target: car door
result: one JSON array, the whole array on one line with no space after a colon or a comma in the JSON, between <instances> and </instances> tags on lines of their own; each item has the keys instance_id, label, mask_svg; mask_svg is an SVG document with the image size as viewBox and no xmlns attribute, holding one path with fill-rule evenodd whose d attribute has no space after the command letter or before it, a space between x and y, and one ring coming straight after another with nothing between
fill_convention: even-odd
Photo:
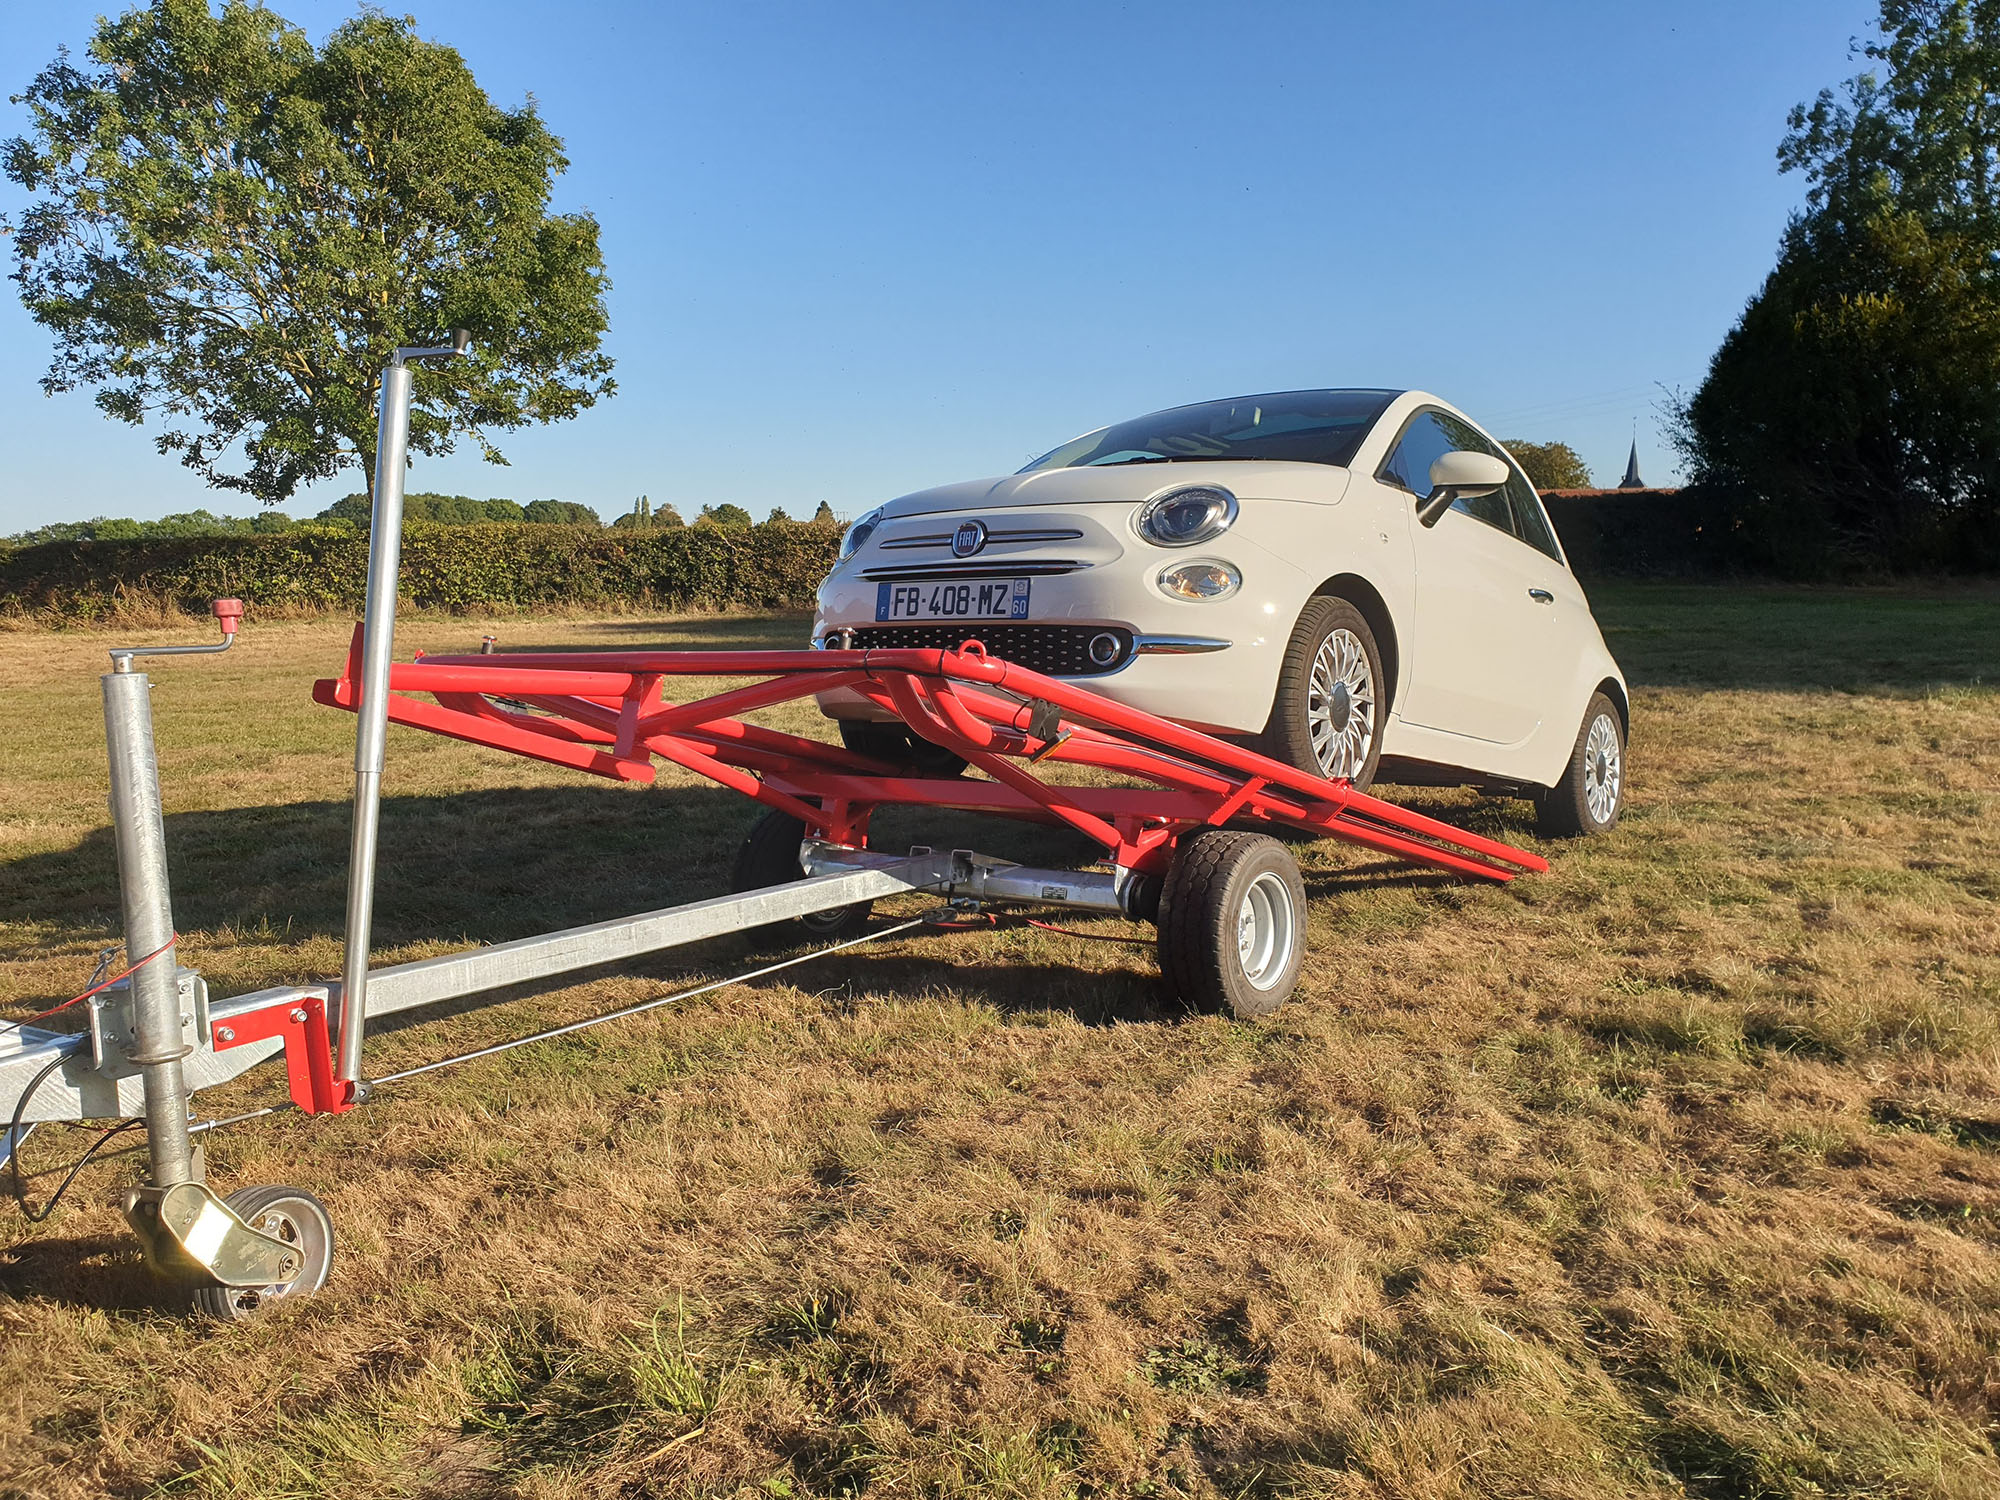
<instances>
[{"instance_id":1,"label":"car door","mask_svg":"<svg viewBox=\"0 0 2000 1500\"><path fill-rule=\"evenodd\" d=\"M1561 563L1524 537L1510 490L1528 483L1510 463L1510 484L1490 495L1460 500L1431 527L1412 527L1416 581L1415 634L1411 681L1401 706L1402 718L1415 725L1498 745L1520 745L1564 705L1555 702L1567 681L1556 602L1569 592ZM1505 455L1467 423L1442 410L1426 409L1410 420L1377 477L1408 492L1413 508L1430 493L1429 465L1445 452L1461 449Z\"/></svg>"}]
</instances>

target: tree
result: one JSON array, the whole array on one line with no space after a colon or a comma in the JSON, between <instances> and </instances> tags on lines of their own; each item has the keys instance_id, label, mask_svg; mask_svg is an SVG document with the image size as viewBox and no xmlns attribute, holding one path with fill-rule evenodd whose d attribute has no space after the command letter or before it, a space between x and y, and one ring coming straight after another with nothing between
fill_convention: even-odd
<instances>
[{"instance_id":1,"label":"tree","mask_svg":"<svg viewBox=\"0 0 2000 1500\"><path fill-rule=\"evenodd\" d=\"M817 524L835 524L837 520L833 509L828 501L822 500L818 505L812 517L812 523Z\"/></svg>"},{"instance_id":2,"label":"tree","mask_svg":"<svg viewBox=\"0 0 2000 1500\"><path fill-rule=\"evenodd\" d=\"M463 435L501 464L491 433L572 417L615 389L602 352L607 282L592 216L548 212L551 184L568 163L530 101L511 111L492 104L454 49L418 38L409 22L366 10L314 48L302 31L248 0L155 0L97 26L84 68L62 51L15 102L27 104L32 132L6 144L5 173L37 198L19 218L14 277L26 308L56 339L43 387L50 394L93 385L104 413L134 424L165 420L156 444L217 486L279 502L301 484L359 466L372 490L377 376L395 348L468 328L475 340L471 356L417 374L409 441L415 453L442 455Z\"/></svg>"},{"instance_id":3,"label":"tree","mask_svg":"<svg viewBox=\"0 0 2000 1500\"><path fill-rule=\"evenodd\" d=\"M524 506L524 519L529 523L580 525L597 527L602 525L601 517L592 509L580 503L559 501L552 499L538 499Z\"/></svg>"},{"instance_id":4,"label":"tree","mask_svg":"<svg viewBox=\"0 0 2000 1500\"><path fill-rule=\"evenodd\" d=\"M724 527L748 527L755 523L747 509L732 503L723 503L715 506L704 506L699 513L696 524L708 524Z\"/></svg>"},{"instance_id":5,"label":"tree","mask_svg":"<svg viewBox=\"0 0 2000 1500\"><path fill-rule=\"evenodd\" d=\"M1673 437L1695 482L1735 497L1747 536L1783 567L1802 573L1855 564L1871 568L1990 567L2000 563L2000 4L1993 0L1881 0L1879 36L1860 50L1882 67L1793 111L1778 160L1810 182L1806 205L1786 228L1777 265L1718 349L1702 386L1679 409Z\"/></svg>"},{"instance_id":6,"label":"tree","mask_svg":"<svg viewBox=\"0 0 2000 1500\"><path fill-rule=\"evenodd\" d=\"M1567 443L1553 442L1544 444L1512 439L1502 445L1520 466L1531 483L1539 490L1592 488L1593 482L1589 469L1580 456Z\"/></svg>"}]
</instances>

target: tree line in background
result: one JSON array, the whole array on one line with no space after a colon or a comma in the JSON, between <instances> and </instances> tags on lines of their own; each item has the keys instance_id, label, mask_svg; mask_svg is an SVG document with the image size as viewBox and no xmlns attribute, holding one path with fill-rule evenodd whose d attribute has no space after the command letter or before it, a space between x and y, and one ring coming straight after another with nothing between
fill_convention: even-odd
<instances>
[{"instance_id":1,"label":"tree line in background","mask_svg":"<svg viewBox=\"0 0 2000 1500\"><path fill-rule=\"evenodd\" d=\"M17 547L76 541L129 541L270 535L313 529L349 532L368 529L373 508L367 495L350 494L309 519L297 520L280 511L266 511L252 517L218 516L204 509L148 520L98 517L86 521L53 523L3 539ZM404 497L405 522L453 525L508 523L604 527L598 511L580 503L541 498L524 504L505 498L478 500L465 496L411 491ZM609 523L616 530L674 529L686 525L671 503L656 507L643 495L630 510ZM754 517L740 505L724 503L700 508L694 526L751 527ZM822 500L811 518L811 524L832 525L837 520L829 503ZM782 509L774 509L767 520L782 523L792 520Z\"/></svg>"},{"instance_id":2,"label":"tree line in background","mask_svg":"<svg viewBox=\"0 0 2000 1500\"><path fill-rule=\"evenodd\" d=\"M2000 0L1881 0L1878 35L1859 50L1876 67L1793 111L1778 155L1783 170L1805 174L1809 198L1783 235L1778 263L1719 348L1701 386L1679 406L1673 436L1694 484L1729 502L1750 562L1802 577L1863 570L1990 570L2000 566Z\"/></svg>"}]
</instances>

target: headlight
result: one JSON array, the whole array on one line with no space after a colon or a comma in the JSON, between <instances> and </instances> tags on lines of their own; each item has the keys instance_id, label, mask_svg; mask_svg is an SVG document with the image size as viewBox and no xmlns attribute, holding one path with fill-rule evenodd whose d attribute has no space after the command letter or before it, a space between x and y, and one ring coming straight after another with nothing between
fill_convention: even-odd
<instances>
[{"instance_id":1,"label":"headlight","mask_svg":"<svg viewBox=\"0 0 2000 1500\"><path fill-rule=\"evenodd\" d=\"M1162 570L1157 578L1157 587L1171 598L1202 602L1227 598L1241 586L1241 574L1232 564L1217 560L1198 560L1172 566Z\"/></svg>"},{"instance_id":2,"label":"headlight","mask_svg":"<svg viewBox=\"0 0 2000 1500\"><path fill-rule=\"evenodd\" d=\"M878 507L859 518L848 528L841 541L838 557L843 561L853 556L879 526L884 518L884 509Z\"/></svg>"},{"instance_id":3,"label":"headlight","mask_svg":"<svg viewBox=\"0 0 2000 1500\"><path fill-rule=\"evenodd\" d=\"M1231 527L1239 512L1238 502L1232 493L1220 487L1202 485L1170 490L1146 502L1136 514L1134 524L1140 535L1156 545L1174 547L1195 545L1216 538Z\"/></svg>"}]
</instances>

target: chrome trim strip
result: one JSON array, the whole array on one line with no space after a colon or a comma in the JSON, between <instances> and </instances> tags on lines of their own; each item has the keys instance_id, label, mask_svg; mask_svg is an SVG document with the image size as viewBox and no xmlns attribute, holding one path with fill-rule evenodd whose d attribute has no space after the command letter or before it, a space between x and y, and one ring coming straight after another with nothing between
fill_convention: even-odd
<instances>
[{"instance_id":1,"label":"chrome trim strip","mask_svg":"<svg viewBox=\"0 0 2000 1500\"><path fill-rule=\"evenodd\" d=\"M859 577L871 581L950 581L1062 575L1090 568L1093 564L1072 559L1040 559L1013 561L983 555L976 560L962 563L937 562L926 564L869 567L862 570Z\"/></svg>"},{"instance_id":2,"label":"chrome trim strip","mask_svg":"<svg viewBox=\"0 0 2000 1500\"><path fill-rule=\"evenodd\" d=\"M1163 655L1204 654L1226 649L1234 643L1224 639L1188 636L1142 635L1134 637L1133 655Z\"/></svg>"},{"instance_id":3,"label":"chrome trim strip","mask_svg":"<svg viewBox=\"0 0 2000 1500\"><path fill-rule=\"evenodd\" d=\"M989 528L986 534L986 546L1009 542L1028 544L1081 540L1084 534L1081 530L1070 528L1036 528L1001 530ZM878 545L878 550L905 550L933 547L950 548L954 533L925 533L887 539Z\"/></svg>"}]
</instances>

